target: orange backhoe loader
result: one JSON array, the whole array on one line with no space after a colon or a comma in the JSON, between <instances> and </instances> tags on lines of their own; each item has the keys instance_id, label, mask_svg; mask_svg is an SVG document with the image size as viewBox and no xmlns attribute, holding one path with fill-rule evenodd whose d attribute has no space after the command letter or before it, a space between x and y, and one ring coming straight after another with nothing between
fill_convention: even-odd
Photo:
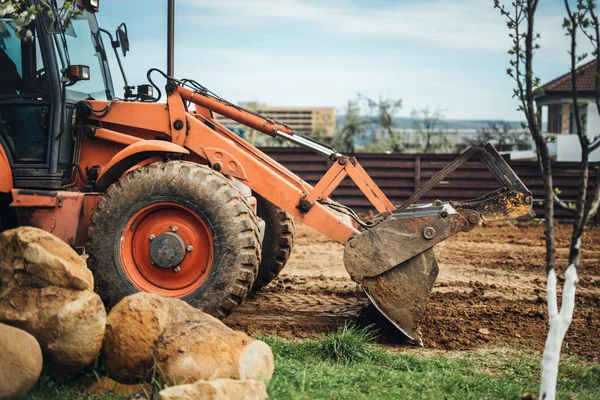
<instances>
[{"instance_id":1,"label":"orange backhoe loader","mask_svg":"<svg viewBox=\"0 0 600 400\"><path fill-rule=\"evenodd\" d=\"M62 25L56 2L31 2L45 8L32 26L36 33L34 41L21 40L7 17L0 44L2 80L15 83L0 88L0 205L2 230L23 224L42 228L88 254L99 293L109 308L125 296L142 290L179 298L218 317L225 317L237 308L249 292L267 284L285 264L293 244L294 218L344 245L345 268L377 308L407 336L419 340L417 327L438 272L432 247L457 233L473 229L478 223L531 215L532 195L490 144L470 148L400 205L393 205L356 160L306 136L295 134L292 127L234 105L194 81L172 78L173 2L169 1L169 72L165 74L153 68L147 73L151 85L129 86L125 79L125 97L115 97L103 39L107 37L125 77L117 49L125 55L130 45L125 24L118 27L115 38L97 25L98 0L77 0L76 5L82 12L66 27ZM334 163L314 188L214 119L215 112L265 134L306 147L329 158ZM416 204L420 197L475 154L499 181L499 190L471 201ZM352 179L379 213L372 220L364 222L349 208L330 199L331 192L346 178ZM151 78L165 78L164 92ZM164 93L167 102L158 102Z\"/></svg>"}]
</instances>

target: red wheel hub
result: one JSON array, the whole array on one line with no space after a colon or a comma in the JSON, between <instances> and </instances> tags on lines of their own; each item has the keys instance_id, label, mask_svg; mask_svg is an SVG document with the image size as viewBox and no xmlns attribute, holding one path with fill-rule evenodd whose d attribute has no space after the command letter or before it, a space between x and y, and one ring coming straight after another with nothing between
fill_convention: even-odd
<instances>
[{"instance_id":1,"label":"red wheel hub","mask_svg":"<svg viewBox=\"0 0 600 400\"><path fill-rule=\"evenodd\" d=\"M167 202L161 202L149 205L136 212L128 221L122 233L120 248L120 260L125 272L134 285L142 291L156 293L171 297L182 297L196 290L207 277L211 267L214 253L212 238L206 222L197 214L183 205Z\"/></svg>"}]
</instances>

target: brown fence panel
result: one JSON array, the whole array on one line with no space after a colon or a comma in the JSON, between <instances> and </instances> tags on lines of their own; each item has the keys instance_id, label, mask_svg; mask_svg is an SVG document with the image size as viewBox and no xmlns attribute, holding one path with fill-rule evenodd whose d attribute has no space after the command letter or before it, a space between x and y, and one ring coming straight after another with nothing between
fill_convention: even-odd
<instances>
[{"instance_id":1,"label":"brown fence panel","mask_svg":"<svg viewBox=\"0 0 600 400\"><path fill-rule=\"evenodd\" d=\"M389 154L359 153L355 155L364 168L394 204L399 204L447 164L458 156L450 154ZM475 198L498 188L498 184L486 167L475 159L464 164L428 193L421 201L428 202L437 199L444 201L453 200L457 201ZM331 165L331 161L306 149L300 148L281 147L261 149L269 155L313 186L318 181ZM531 190L534 198L534 210L538 216L543 217L543 183L538 163L534 161L509 161L509 164L527 187ZM570 162L554 162L553 167L553 179L555 187L559 189L561 199L568 203L576 200L579 183L579 164ZM351 180L347 177L332 194L333 199L358 211L368 211L374 208ZM600 181L598 170L591 164L589 176L590 192ZM573 215L567 211L557 208L556 217L560 219L570 219Z\"/></svg>"}]
</instances>

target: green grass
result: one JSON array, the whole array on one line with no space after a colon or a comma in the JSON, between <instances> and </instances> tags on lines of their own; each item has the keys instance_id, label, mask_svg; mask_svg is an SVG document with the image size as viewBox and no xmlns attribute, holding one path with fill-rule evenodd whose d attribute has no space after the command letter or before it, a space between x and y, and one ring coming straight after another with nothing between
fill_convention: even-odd
<instances>
[{"instance_id":1,"label":"green grass","mask_svg":"<svg viewBox=\"0 0 600 400\"><path fill-rule=\"evenodd\" d=\"M259 337L271 346L275 355L276 370L268 388L271 399L489 399L517 399L521 394L537 392L540 376L540 355L521 350L502 348L495 350L476 352L447 352L436 355L409 354L389 351L373 344L374 334L367 330L353 329L346 327L321 339L289 342L270 337ZM600 399L600 365L569 356L561 360L557 398ZM85 388L96 378L92 370L60 384L44 375L30 394L29 399L97 399L114 400L124 398L106 393L103 397L88 395Z\"/></svg>"},{"instance_id":2,"label":"green grass","mask_svg":"<svg viewBox=\"0 0 600 400\"><path fill-rule=\"evenodd\" d=\"M446 353L442 356L418 355L391 352L371 344L372 338L366 331L345 328L320 340L287 342L274 338L262 337L272 348L275 354L276 370L268 389L271 399L480 399L484 398L515 399L526 393L537 393L540 375L540 357L523 352L505 349L490 353ZM562 359L557 398L600 399L600 365L593 366L575 357L567 357Z\"/></svg>"}]
</instances>

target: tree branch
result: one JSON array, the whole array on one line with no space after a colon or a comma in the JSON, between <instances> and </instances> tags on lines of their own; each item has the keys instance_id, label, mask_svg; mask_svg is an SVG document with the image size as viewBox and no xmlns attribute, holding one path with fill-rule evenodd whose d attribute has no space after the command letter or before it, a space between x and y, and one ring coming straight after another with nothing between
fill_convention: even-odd
<instances>
[{"instance_id":1,"label":"tree branch","mask_svg":"<svg viewBox=\"0 0 600 400\"><path fill-rule=\"evenodd\" d=\"M576 213L577 211L576 209L569 207L569 205L559 198L558 195L554 194L554 203L560 207L562 209L571 213Z\"/></svg>"}]
</instances>

